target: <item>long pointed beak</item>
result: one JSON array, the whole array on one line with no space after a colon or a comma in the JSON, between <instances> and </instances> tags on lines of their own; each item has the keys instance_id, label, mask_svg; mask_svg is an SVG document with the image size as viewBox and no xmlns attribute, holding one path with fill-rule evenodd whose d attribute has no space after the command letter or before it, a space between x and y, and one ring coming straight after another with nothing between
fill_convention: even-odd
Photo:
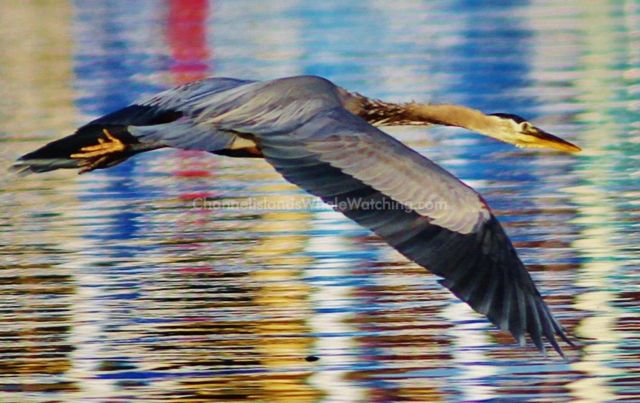
<instances>
[{"instance_id":1,"label":"long pointed beak","mask_svg":"<svg viewBox=\"0 0 640 403\"><path fill-rule=\"evenodd\" d=\"M544 131L536 128L535 140L527 145L530 147L543 148L550 148L558 150L565 152L573 153L580 152L582 149L578 146L572 143Z\"/></svg>"}]
</instances>

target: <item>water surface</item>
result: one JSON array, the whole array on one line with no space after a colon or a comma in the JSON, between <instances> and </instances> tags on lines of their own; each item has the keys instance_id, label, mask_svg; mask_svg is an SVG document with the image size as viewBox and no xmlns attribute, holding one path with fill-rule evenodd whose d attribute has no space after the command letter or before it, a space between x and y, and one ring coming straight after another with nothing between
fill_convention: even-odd
<instances>
[{"instance_id":1,"label":"water surface","mask_svg":"<svg viewBox=\"0 0 640 403\"><path fill-rule=\"evenodd\" d=\"M299 74L320 74L347 88L384 99L462 103L490 112L516 112L584 147L577 156L517 149L457 129L395 129L390 132L447 168L483 194L496 211L557 317L584 345L573 363L539 355L533 347L521 348L437 284L436 278L400 256L377 238L284 181L263 161L229 159L196 152L165 150L144 154L114 168L81 176L69 171L0 180L0 401L195 401L248 399L256 401L453 401L457 400L566 401L640 400L640 246L640 94L640 8L636 2L520 1L497 5L468 1L324 2L196 1L13 1L0 1L0 171L4 172L16 157L68 132L89 119L123 106L142 95L208 75L263 79ZM226 208L201 208L204 199L224 204Z\"/></svg>"}]
</instances>

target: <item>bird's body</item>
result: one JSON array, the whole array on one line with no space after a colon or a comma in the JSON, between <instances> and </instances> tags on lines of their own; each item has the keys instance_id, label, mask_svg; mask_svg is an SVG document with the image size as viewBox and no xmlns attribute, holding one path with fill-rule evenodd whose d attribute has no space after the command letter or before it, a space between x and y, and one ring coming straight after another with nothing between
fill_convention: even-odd
<instances>
[{"instance_id":1,"label":"bird's body","mask_svg":"<svg viewBox=\"0 0 640 403\"><path fill-rule=\"evenodd\" d=\"M447 171L374 126L398 124L460 126L521 146L547 146L567 151L578 151L578 147L544 132L515 115L487 115L469 108L453 105L392 104L351 93L320 77L300 76L262 82L221 78L210 78L172 89L90 122L75 133L24 156L16 163L19 169L38 172L61 168L80 168L82 172L112 166L137 153L164 147L202 150L226 156L264 158L289 181L335 206L349 218L370 229L405 256L442 277L441 283L500 328L509 331L522 345L527 332L539 349L544 349L543 336L561 354L555 335L570 343L557 321L553 318L507 236L482 197Z\"/></svg>"}]
</instances>

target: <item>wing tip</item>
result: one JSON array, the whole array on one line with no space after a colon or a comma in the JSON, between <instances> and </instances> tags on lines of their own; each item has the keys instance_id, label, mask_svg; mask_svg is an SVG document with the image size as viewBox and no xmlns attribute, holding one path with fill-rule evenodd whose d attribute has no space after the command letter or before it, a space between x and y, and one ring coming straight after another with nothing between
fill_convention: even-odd
<instances>
[{"instance_id":1,"label":"wing tip","mask_svg":"<svg viewBox=\"0 0 640 403\"><path fill-rule=\"evenodd\" d=\"M559 323L552 314L551 311L540 296L534 302L534 314L538 317L535 321L536 327L528 330L531 336L537 335L537 338L543 338L550 344L553 349L560 357L566 361L570 361L558 341L562 341L574 349L577 345L567 336L566 331ZM547 358L546 350L543 342L538 348L544 355Z\"/></svg>"},{"instance_id":2,"label":"wing tip","mask_svg":"<svg viewBox=\"0 0 640 403\"><path fill-rule=\"evenodd\" d=\"M559 356L566 361L570 361L560 345L559 341L565 342L569 347L577 348L577 344L568 337L565 330L553 316L542 298L537 293L520 301L516 300L516 305L521 302L527 305L518 308L525 308L521 309L510 310L499 316L493 315L489 312L485 313L476 309L479 313L483 314L497 327L501 330L510 333L521 349L527 346L527 337L532 341L537 350L543 355L545 359L549 358L547 347L549 344ZM449 279L441 279L437 281L451 290L454 295L468 303L453 285ZM523 311L525 316L521 317Z\"/></svg>"}]
</instances>

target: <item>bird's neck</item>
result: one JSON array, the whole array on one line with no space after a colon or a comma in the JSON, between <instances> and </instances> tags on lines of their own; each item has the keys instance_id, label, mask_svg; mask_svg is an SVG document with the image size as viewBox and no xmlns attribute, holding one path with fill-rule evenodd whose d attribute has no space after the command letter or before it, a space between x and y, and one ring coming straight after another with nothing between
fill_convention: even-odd
<instances>
[{"instance_id":1,"label":"bird's neck","mask_svg":"<svg viewBox=\"0 0 640 403\"><path fill-rule=\"evenodd\" d=\"M424 126L433 124L459 127L478 132L492 137L501 125L500 119L494 116L484 114L480 111L460 105L444 104L423 104L414 102L397 104L369 98L357 93L342 94L343 104L347 109L374 125L380 126L395 125L413 125Z\"/></svg>"}]
</instances>

